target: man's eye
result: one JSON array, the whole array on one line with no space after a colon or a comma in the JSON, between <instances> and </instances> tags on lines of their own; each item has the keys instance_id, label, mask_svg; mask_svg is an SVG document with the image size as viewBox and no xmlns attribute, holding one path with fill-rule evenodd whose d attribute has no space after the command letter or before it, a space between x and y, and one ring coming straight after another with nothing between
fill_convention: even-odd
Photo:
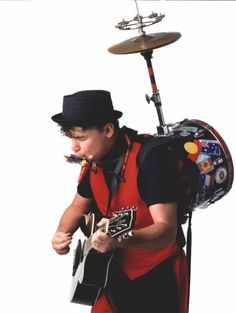
<instances>
[{"instance_id":1,"label":"man's eye","mask_svg":"<svg viewBox=\"0 0 236 313\"><path fill-rule=\"evenodd\" d=\"M79 141L83 141L87 138L83 137L77 137L76 139Z\"/></svg>"}]
</instances>

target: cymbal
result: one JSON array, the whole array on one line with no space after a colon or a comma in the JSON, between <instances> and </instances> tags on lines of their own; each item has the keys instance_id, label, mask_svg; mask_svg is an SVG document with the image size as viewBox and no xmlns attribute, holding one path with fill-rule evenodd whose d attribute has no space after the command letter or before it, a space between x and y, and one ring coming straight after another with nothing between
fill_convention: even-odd
<instances>
[{"instance_id":1,"label":"cymbal","mask_svg":"<svg viewBox=\"0 0 236 313\"><path fill-rule=\"evenodd\" d=\"M151 50L165 46L174 42L178 40L181 36L181 34L177 32L163 32L161 33L156 33L145 35L147 34L134 37L119 43L108 48L108 51L114 54L127 54L148 51L146 50Z\"/></svg>"}]
</instances>

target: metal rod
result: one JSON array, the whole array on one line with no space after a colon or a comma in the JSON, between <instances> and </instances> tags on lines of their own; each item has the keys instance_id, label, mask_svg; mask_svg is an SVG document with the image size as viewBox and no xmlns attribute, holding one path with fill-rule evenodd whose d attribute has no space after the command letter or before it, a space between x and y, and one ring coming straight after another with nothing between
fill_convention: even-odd
<instances>
[{"instance_id":1,"label":"metal rod","mask_svg":"<svg viewBox=\"0 0 236 313\"><path fill-rule=\"evenodd\" d=\"M147 97L147 100L148 102L153 101L154 104L156 108L160 125L159 130L162 134L165 134L166 132L164 129L166 125L165 124L164 118L161 106L161 101L159 91L156 84L154 73L151 60L153 51L151 50L147 50L149 51L142 52L141 54L145 59L147 64L149 77L151 82L152 91L153 91L152 97ZM162 132L161 130L162 128Z\"/></svg>"},{"instance_id":2,"label":"metal rod","mask_svg":"<svg viewBox=\"0 0 236 313\"><path fill-rule=\"evenodd\" d=\"M142 22L143 17L140 15L138 6L137 1L138 0L135 0L135 3L137 12L137 16L139 27L138 25L139 30L142 35L145 35L145 33L143 29L144 25L143 27L143 20Z\"/></svg>"},{"instance_id":3,"label":"metal rod","mask_svg":"<svg viewBox=\"0 0 236 313\"><path fill-rule=\"evenodd\" d=\"M141 20L139 10L137 2L137 0L135 0L135 2L137 13L138 19L140 23Z\"/></svg>"}]
</instances>

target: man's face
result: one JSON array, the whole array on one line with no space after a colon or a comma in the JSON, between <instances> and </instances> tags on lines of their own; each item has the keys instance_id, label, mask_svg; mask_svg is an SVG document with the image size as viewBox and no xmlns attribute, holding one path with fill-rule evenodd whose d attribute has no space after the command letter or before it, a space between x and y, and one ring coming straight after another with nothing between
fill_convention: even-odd
<instances>
[{"instance_id":1,"label":"man's face","mask_svg":"<svg viewBox=\"0 0 236 313\"><path fill-rule=\"evenodd\" d=\"M95 160L99 160L103 158L108 152L113 144L114 130L113 124L106 124L102 130L100 130L93 128L84 130L83 128L79 127L75 127L69 131L69 137L71 138L72 148L73 151L77 157L84 157L87 159Z\"/></svg>"}]
</instances>

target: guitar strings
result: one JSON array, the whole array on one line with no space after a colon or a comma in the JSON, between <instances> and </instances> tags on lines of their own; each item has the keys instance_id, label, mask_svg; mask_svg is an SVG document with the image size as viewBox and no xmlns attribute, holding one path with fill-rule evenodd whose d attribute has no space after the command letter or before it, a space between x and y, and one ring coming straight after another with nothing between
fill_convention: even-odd
<instances>
[{"instance_id":1,"label":"guitar strings","mask_svg":"<svg viewBox=\"0 0 236 313\"><path fill-rule=\"evenodd\" d=\"M84 246L84 250L85 248L85 246L88 245L88 248L85 250L84 251L83 255L84 257L88 255L89 252L92 248L91 244L92 236L91 236L85 241ZM113 227L112 226L111 224L118 221L119 223L119 220L123 218L125 216L121 215L123 216L115 216L109 220L109 226ZM119 226L124 225L124 222L123 224L119 224ZM131 212L133 213L132 210Z\"/></svg>"}]
</instances>

